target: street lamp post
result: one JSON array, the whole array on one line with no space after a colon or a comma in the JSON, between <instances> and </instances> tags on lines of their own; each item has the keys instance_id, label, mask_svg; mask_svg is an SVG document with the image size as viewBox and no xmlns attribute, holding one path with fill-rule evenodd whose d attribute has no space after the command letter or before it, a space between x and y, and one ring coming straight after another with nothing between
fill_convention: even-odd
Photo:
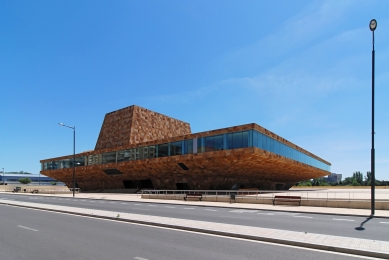
<instances>
[{"instance_id":1,"label":"street lamp post","mask_svg":"<svg viewBox=\"0 0 389 260\"><path fill-rule=\"evenodd\" d=\"M75 126L71 127L73 126L69 126L62 124L64 123L59 123L60 127L61 126L67 127L73 129L73 197L75 197Z\"/></svg>"},{"instance_id":2,"label":"street lamp post","mask_svg":"<svg viewBox=\"0 0 389 260\"><path fill-rule=\"evenodd\" d=\"M373 216L375 213L375 158L374 137L374 133L375 135L374 128L374 96L375 64L375 60L374 39L374 32L377 27L377 21L373 18L370 22L369 27L372 32L372 138L371 159L371 215Z\"/></svg>"},{"instance_id":3,"label":"street lamp post","mask_svg":"<svg viewBox=\"0 0 389 260\"><path fill-rule=\"evenodd\" d=\"M4 178L4 168L2 168L3 174L3 187L5 185Z\"/></svg>"}]
</instances>

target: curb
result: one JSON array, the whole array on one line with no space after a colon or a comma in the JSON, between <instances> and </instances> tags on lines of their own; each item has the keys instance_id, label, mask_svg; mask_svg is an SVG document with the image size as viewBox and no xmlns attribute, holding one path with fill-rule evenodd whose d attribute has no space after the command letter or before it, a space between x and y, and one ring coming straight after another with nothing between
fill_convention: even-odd
<instances>
[{"instance_id":1,"label":"curb","mask_svg":"<svg viewBox=\"0 0 389 260\"><path fill-rule=\"evenodd\" d=\"M192 227L182 226L148 221L144 221L131 219L125 219L105 216L83 213L74 212L62 210L50 209L38 207L22 205L17 205L7 202L0 202L1 205L8 205L16 207L34 209L46 211L50 212L63 213L79 216L90 217L98 219L103 219L112 220L129 223L141 224L150 226L154 226L195 232L201 233L217 235L227 237L231 237L244 239L256 241L267 242L278 244L288 245L306 248L316 249L326 251L342 253L371 257L389 259L389 254L373 251L367 250L353 249L341 247L328 246L320 244L310 243L297 241L285 240L277 238L271 238L264 236L257 236L244 234L234 233L223 231Z\"/></svg>"}]
</instances>

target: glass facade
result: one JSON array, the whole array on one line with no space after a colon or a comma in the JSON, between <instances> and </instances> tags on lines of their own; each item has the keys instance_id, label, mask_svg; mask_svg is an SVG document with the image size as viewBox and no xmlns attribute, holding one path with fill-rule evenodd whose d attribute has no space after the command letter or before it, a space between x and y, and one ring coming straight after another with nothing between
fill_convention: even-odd
<instances>
[{"instance_id":1,"label":"glass facade","mask_svg":"<svg viewBox=\"0 0 389 260\"><path fill-rule=\"evenodd\" d=\"M253 130L253 146L282 156L312 166L326 171L330 171L330 166L316 159L297 150L268 136L261 133L257 131Z\"/></svg>"},{"instance_id":2,"label":"glass facade","mask_svg":"<svg viewBox=\"0 0 389 260\"><path fill-rule=\"evenodd\" d=\"M172 156L177 156L187 154L208 152L252 147L256 147L287 158L318 168L330 172L330 166L285 144L255 130L242 131L203 137L195 138L195 142L191 139L172 142L117 151L93 155L89 155L87 161L89 165L121 162L126 161L153 158ZM47 170L73 167L73 159L66 159L42 163L42 169ZM76 166L84 166L86 161L84 156L76 158Z\"/></svg>"},{"instance_id":3,"label":"glass facade","mask_svg":"<svg viewBox=\"0 0 389 260\"><path fill-rule=\"evenodd\" d=\"M102 156L102 162L103 164L108 163L116 162L116 152L111 152L107 153L103 153Z\"/></svg>"},{"instance_id":4,"label":"glass facade","mask_svg":"<svg viewBox=\"0 0 389 260\"><path fill-rule=\"evenodd\" d=\"M73 166L73 158L69 158L71 159L65 159L56 161L46 162L41 165L43 166L42 169L44 170L48 170L66 168L72 168ZM75 160L75 165L76 167L81 166L85 166L85 157L83 156L81 157L76 157Z\"/></svg>"}]
</instances>

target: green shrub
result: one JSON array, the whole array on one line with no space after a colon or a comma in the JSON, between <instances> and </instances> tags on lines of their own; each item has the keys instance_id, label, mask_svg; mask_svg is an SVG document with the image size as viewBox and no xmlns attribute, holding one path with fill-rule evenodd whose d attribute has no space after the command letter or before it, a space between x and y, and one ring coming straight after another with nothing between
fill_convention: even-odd
<instances>
[{"instance_id":1,"label":"green shrub","mask_svg":"<svg viewBox=\"0 0 389 260\"><path fill-rule=\"evenodd\" d=\"M31 179L29 178L21 178L20 177L19 182L23 184L27 184L31 183Z\"/></svg>"}]
</instances>

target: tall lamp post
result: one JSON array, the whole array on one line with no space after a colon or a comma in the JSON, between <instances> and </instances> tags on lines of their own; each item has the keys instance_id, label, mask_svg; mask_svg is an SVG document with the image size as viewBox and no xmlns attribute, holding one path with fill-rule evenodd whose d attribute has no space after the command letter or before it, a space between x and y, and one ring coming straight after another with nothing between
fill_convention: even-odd
<instances>
[{"instance_id":1,"label":"tall lamp post","mask_svg":"<svg viewBox=\"0 0 389 260\"><path fill-rule=\"evenodd\" d=\"M71 127L73 126L68 126L62 123L59 123L60 127L61 126L67 127L73 129L73 197L75 197L75 126Z\"/></svg>"},{"instance_id":2,"label":"tall lamp post","mask_svg":"<svg viewBox=\"0 0 389 260\"><path fill-rule=\"evenodd\" d=\"M5 185L4 178L4 168L2 168L3 174L3 187Z\"/></svg>"},{"instance_id":3,"label":"tall lamp post","mask_svg":"<svg viewBox=\"0 0 389 260\"><path fill-rule=\"evenodd\" d=\"M375 68L375 60L374 39L374 32L377 27L377 21L373 18L370 22L369 27L372 32L372 138L371 159L371 215L373 216L375 213L375 158L374 137L374 133L375 135L374 128L374 90Z\"/></svg>"}]
</instances>

